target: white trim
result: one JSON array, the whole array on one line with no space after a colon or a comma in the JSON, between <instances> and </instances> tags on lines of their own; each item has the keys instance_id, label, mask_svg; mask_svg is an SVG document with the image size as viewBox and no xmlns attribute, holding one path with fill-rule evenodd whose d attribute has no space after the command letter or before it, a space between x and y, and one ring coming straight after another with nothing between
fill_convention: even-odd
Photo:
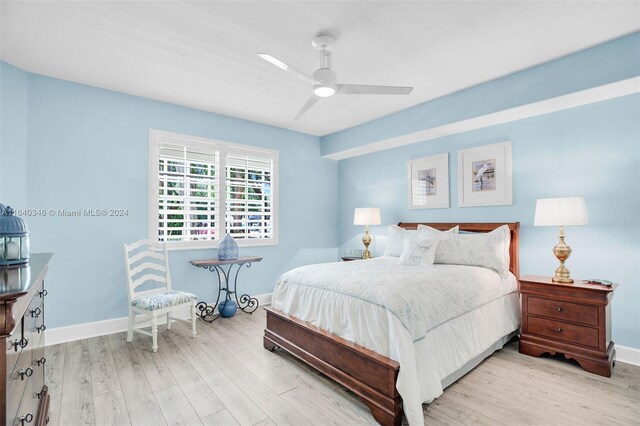
<instances>
[{"instance_id":1,"label":"white trim","mask_svg":"<svg viewBox=\"0 0 640 426\"><path fill-rule=\"evenodd\" d=\"M272 149L233 143L206 138L152 129L149 129L148 174L148 231L147 238L152 241L157 241L157 229L158 207L157 203L158 185L158 175L157 158L159 154L159 142L165 142L174 143L180 145L200 146L206 148L216 147L220 153L219 166L221 171L225 171L226 154L230 152L244 153L253 152L258 155L262 155L272 158L273 166L271 187L273 227L272 237L267 239L236 239L238 247L266 246L274 246L279 244L279 151ZM168 251L185 250L217 249L219 240L210 240L206 241L167 241ZM218 201L220 214L218 221L218 232L220 236L224 236L225 226L225 200L224 193L219 191L222 195ZM216 182L218 188L223 188L222 173L217 173Z\"/></svg>"},{"instance_id":2,"label":"white trim","mask_svg":"<svg viewBox=\"0 0 640 426\"><path fill-rule=\"evenodd\" d=\"M506 123L577 107L607 100L640 92L640 76L639 76L552 98L504 110L419 131L412 133L375 142L346 150L328 154L322 157L329 159L341 160L420 142L427 141L464 132Z\"/></svg>"},{"instance_id":3,"label":"white trim","mask_svg":"<svg viewBox=\"0 0 640 426\"><path fill-rule=\"evenodd\" d=\"M48 328L45 333L45 345L47 346L110 334L127 331L128 317L121 317L112 319L87 323L55 328ZM271 303L272 293L267 293L254 296L258 301L260 306L265 306ZM188 318L190 313L186 309L183 314L173 315L177 318ZM150 326L149 319L136 324L139 328L141 323L143 327ZM158 323L163 325L166 321L166 315L158 318Z\"/></svg>"},{"instance_id":4,"label":"white trim","mask_svg":"<svg viewBox=\"0 0 640 426\"><path fill-rule=\"evenodd\" d=\"M614 346L616 353L616 361L637 366L640 366L640 349L630 347L622 346L617 344Z\"/></svg>"}]
</instances>

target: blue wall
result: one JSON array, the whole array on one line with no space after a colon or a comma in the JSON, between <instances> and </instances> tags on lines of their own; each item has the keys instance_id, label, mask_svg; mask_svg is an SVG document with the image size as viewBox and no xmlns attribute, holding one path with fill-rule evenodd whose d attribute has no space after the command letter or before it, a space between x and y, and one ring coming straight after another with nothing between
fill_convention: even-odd
<instances>
[{"instance_id":1,"label":"blue wall","mask_svg":"<svg viewBox=\"0 0 640 426\"><path fill-rule=\"evenodd\" d=\"M27 149L26 205L3 194L3 202L35 209L53 209L120 208L129 210L128 217L26 217L30 229L33 252L51 251L55 253L47 282L50 294L47 309L47 326L56 327L126 316L127 300L122 248L123 243L147 237L148 140L150 128L276 149L280 152L279 245L270 247L241 248L241 254L264 256L264 261L242 271L241 290L253 294L270 293L279 275L289 269L304 264L337 260L337 230L337 163L320 157L320 143L317 137L210 113L203 112L28 73L28 96L29 122L28 145L22 140L2 140L2 148L17 143L22 150ZM216 250L171 251L170 262L174 287L191 291L206 300L214 299L213 273L190 266L188 260L216 257ZM16 182L25 177L16 175Z\"/></svg>"},{"instance_id":2,"label":"blue wall","mask_svg":"<svg viewBox=\"0 0 640 426\"><path fill-rule=\"evenodd\" d=\"M27 141L28 133L28 74L20 69L0 61L0 142L0 193L0 202L6 200L5 204L9 203L18 206L24 206L26 198Z\"/></svg>"}]
</instances>

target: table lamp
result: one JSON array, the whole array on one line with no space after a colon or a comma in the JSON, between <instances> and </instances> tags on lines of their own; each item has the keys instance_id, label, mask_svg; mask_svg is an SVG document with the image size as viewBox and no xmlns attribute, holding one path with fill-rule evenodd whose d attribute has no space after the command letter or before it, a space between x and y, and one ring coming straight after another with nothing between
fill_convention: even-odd
<instances>
[{"instance_id":1,"label":"table lamp","mask_svg":"<svg viewBox=\"0 0 640 426\"><path fill-rule=\"evenodd\" d=\"M569 197L565 198L559 198L537 199L534 226L560 226L559 243L553 249L554 254L560 262L559 267L555 270L555 274L552 280L559 283L573 283L569 271L565 266L565 262L569 257L572 251L570 247L565 242L564 226L587 225L588 221L586 206L584 199L581 197Z\"/></svg>"},{"instance_id":2,"label":"table lamp","mask_svg":"<svg viewBox=\"0 0 640 426\"><path fill-rule=\"evenodd\" d=\"M380 208L366 207L364 208L356 208L354 214L354 225L365 225L365 233L363 237L362 241L365 247L362 257L363 259L367 259L371 258L371 254L368 247L370 246L371 238L368 232L368 225L380 225L381 223Z\"/></svg>"}]
</instances>

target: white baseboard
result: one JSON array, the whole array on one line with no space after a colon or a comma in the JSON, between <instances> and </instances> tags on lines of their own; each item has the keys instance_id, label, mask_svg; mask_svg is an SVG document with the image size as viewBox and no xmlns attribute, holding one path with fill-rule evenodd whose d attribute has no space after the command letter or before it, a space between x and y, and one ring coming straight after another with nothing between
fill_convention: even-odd
<instances>
[{"instance_id":1,"label":"white baseboard","mask_svg":"<svg viewBox=\"0 0 640 426\"><path fill-rule=\"evenodd\" d=\"M633 365L640 366L640 349L633 348L619 345L615 344L616 357L616 361Z\"/></svg>"},{"instance_id":2,"label":"white baseboard","mask_svg":"<svg viewBox=\"0 0 640 426\"><path fill-rule=\"evenodd\" d=\"M45 336L45 344L47 346L94 337L126 331L128 326L128 317L121 317L112 319L55 328L47 329ZM254 296L262 307L271 304L272 293L268 293ZM178 318L188 318L189 314L186 309L183 313L179 312L171 315ZM159 320L159 324L166 324L166 316L163 315ZM146 326L150 326L149 321L138 323Z\"/></svg>"}]
</instances>

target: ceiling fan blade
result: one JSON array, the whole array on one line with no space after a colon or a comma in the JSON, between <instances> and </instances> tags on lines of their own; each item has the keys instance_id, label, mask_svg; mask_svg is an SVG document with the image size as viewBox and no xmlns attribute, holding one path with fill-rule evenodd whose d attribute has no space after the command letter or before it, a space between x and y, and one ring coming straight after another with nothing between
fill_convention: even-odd
<instances>
[{"instance_id":1,"label":"ceiling fan blade","mask_svg":"<svg viewBox=\"0 0 640 426\"><path fill-rule=\"evenodd\" d=\"M277 67L283 70L291 73L295 75L299 78L311 84L317 84L316 80L302 72L290 66L276 58L268 54L264 53L256 53L259 57Z\"/></svg>"},{"instance_id":2,"label":"ceiling fan blade","mask_svg":"<svg viewBox=\"0 0 640 426\"><path fill-rule=\"evenodd\" d=\"M301 117L321 98L315 95L312 95L312 96L303 106L293 119L295 121L301 118Z\"/></svg>"},{"instance_id":3,"label":"ceiling fan blade","mask_svg":"<svg viewBox=\"0 0 640 426\"><path fill-rule=\"evenodd\" d=\"M365 85L345 84L339 84L337 87L338 92L342 94L369 94L392 95L407 95L411 93L414 87L388 86Z\"/></svg>"}]
</instances>

